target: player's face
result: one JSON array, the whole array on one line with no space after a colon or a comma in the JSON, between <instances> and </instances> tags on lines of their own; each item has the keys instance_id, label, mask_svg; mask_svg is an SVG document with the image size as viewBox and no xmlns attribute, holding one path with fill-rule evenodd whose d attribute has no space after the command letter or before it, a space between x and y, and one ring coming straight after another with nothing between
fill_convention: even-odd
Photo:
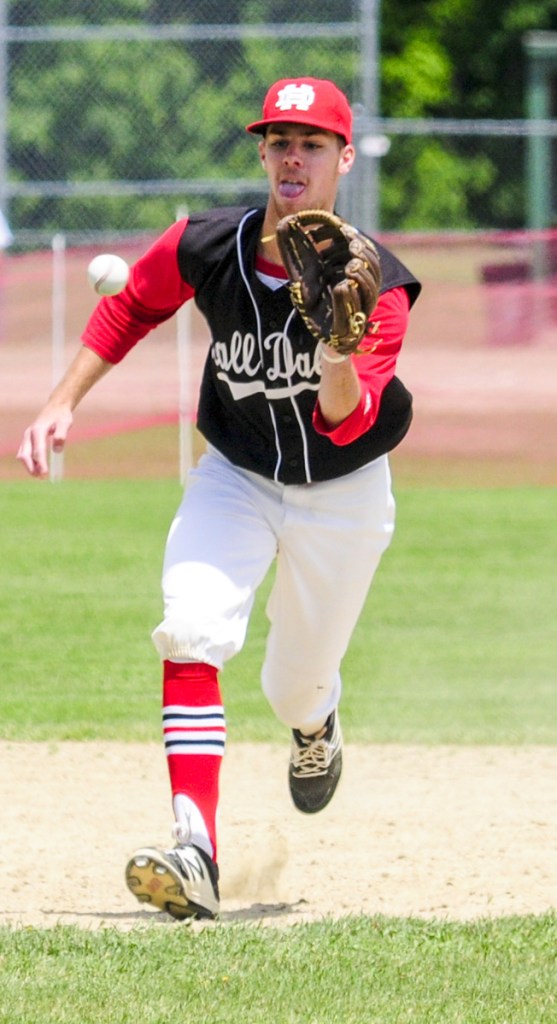
<instances>
[{"instance_id":1,"label":"player's face","mask_svg":"<svg viewBox=\"0 0 557 1024\"><path fill-rule=\"evenodd\" d=\"M353 164L354 150L351 145L344 145L336 134L313 127L288 123L278 123L269 127L264 138L259 144L260 159L269 179L270 191L268 208L278 218L299 210L311 208L333 211L338 187L339 176L348 172Z\"/></svg>"}]
</instances>

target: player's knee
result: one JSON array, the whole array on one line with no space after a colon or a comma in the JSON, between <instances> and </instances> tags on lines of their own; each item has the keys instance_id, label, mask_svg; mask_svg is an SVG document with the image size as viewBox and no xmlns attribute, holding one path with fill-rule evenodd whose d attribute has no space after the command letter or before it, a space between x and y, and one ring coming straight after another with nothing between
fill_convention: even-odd
<instances>
[{"instance_id":1,"label":"player's knee","mask_svg":"<svg viewBox=\"0 0 557 1024\"><path fill-rule=\"evenodd\" d=\"M307 680L302 681L298 675L290 676L285 672L275 673L265 666L262 673L262 690L276 717L289 728L297 728L307 723L320 722L326 717L330 709L331 689L323 685L321 681L312 682Z\"/></svg>"},{"instance_id":2,"label":"player's knee","mask_svg":"<svg viewBox=\"0 0 557 1024\"><path fill-rule=\"evenodd\" d=\"M333 708L337 707L340 701L342 685L339 669L332 660L323 660L318 663L314 655L311 659L292 656L285 658L269 651L261 672L261 681L263 692L277 718L289 728L302 728L309 733L323 723Z\"/></svg>"}]
</instances>

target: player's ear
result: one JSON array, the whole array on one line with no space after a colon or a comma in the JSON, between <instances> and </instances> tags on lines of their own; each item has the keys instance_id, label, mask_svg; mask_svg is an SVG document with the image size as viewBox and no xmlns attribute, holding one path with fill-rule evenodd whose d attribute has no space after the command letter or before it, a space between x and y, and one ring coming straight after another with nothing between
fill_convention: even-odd
<instances>
[{"instance_id":1,"label":"player's ear","mask_svg":"<svg viewBox=\"0 0 557 1024\"><path fill-rule=\"evenodd\" d=\"M265 149L265 139L264 137L259 141L258 146L260 161L263 167L265 167L266 152Z\"/></svg>"},{"instance_id":2,"label":"player's ear","mask_svg":"<svg viewBox=\"0 0 557 1024\"><path fill-rule=\"evenodd\" d=\"M356 155L354 146L350 144L346 144L342 149L340 153L338 171L339 169L339 174L347 174L352 168Z\"/></svg>"}]
</instances>

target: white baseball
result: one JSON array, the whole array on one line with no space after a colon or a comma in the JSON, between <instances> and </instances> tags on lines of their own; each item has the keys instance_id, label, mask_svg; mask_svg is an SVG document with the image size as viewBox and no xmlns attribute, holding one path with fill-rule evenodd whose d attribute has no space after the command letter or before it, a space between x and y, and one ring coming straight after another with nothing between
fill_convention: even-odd
<instances>
[{"instance_id":1,"label":"white baseball","mask_svg":"<svg viewBox=\"0 0 557 1024\"><path fill-rule=\"evenodd\" d=\"M93 258L88 267L87 274L90 285L97 294L103 296L111 296L120 293L128 282L129 274L129 266L123 258L112 254L102 254Z\"/></svg>"}]
</instances>

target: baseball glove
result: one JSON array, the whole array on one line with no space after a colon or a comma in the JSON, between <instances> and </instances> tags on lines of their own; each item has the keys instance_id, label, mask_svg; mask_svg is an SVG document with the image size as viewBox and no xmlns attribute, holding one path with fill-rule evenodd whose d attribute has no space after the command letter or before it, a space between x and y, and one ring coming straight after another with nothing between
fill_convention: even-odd
<instances>
[{"instance_id":1,"label":"baseball glove","mask_svg":"<svg viewBox=\"0 0 557 1024\"><path fill-rule=\"evenodd\" d=\"M320 210L307 210L281 218L276 227L276 237L284 265L290 280L290 290L292 301L311 333L320 341L344 355L356 352L368 328L368 321L377 303L381 280L381 273L378 254L372 242L339 216Z\"/></svg>"}]
</instances>

